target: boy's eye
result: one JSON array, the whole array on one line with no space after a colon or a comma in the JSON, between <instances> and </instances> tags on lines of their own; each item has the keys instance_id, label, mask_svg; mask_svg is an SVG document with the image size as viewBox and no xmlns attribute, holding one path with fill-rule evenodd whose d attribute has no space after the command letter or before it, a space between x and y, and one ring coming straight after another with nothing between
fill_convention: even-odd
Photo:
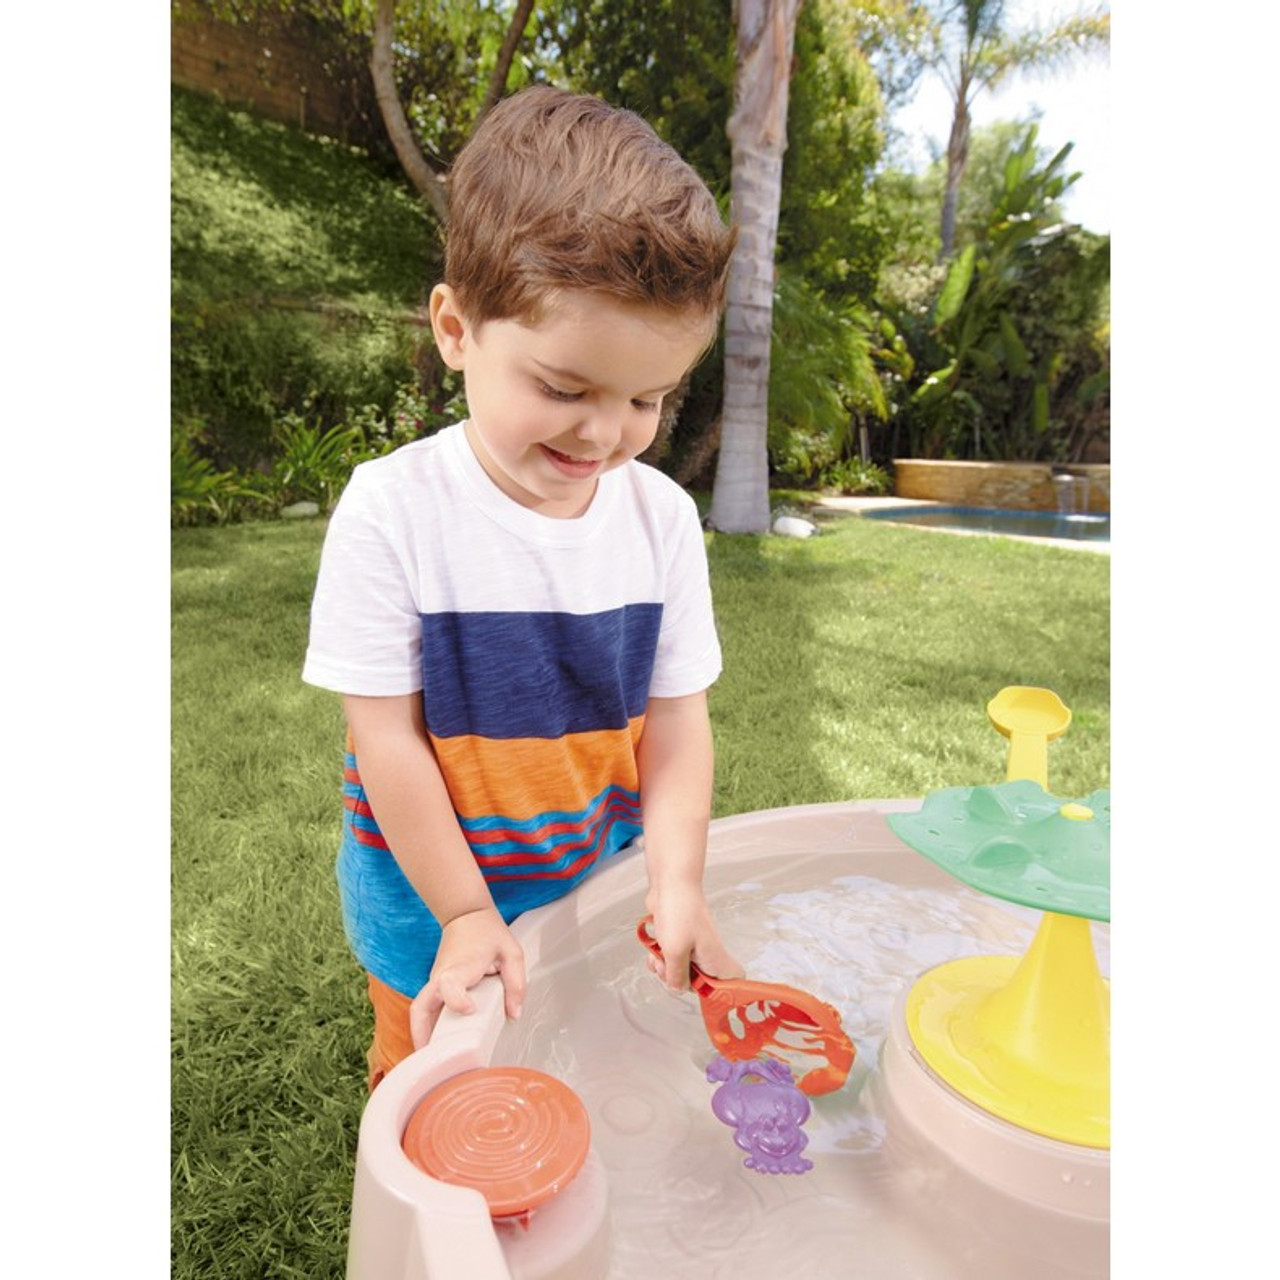
<instances>
[{"instance_id":1,"label":"boy's eye","mask_svg":"<svg viewBox=\"0 0 1280 1280\"><path fill-rule=\"evenodd\" d=\"M585 392L571 392L553 386L539 379L538 384L541 393L554 400L562 402L575 402L581 400ZM660 411L660 401L635 398L632 402L633 407L641 412L650 413Z\"/></svg>"},{"instance_id":2,"label":"boy's eye","mask_svg":"<svg viewBox=\"0 0 1280 1280\"><path fill-rule=\"evenodd\" d=\"M542 393L555 400L567 402L572 402L581 399L582 392L570 392L559 389L540 381L538 385Z\"/></svg>"}]
</instances>

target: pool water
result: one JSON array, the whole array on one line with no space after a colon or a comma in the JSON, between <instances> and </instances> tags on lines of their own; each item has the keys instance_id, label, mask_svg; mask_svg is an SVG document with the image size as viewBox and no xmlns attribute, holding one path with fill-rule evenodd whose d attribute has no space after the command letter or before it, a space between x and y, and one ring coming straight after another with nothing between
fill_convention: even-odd
<instances>
[{"instance_id":1,"label":"pool water","mask_svg":"<svg viewBox=\"0 0 1280 1280\"><path fill-rule=\"evenodd\" d=\"M917 507L901 507L862 511L863 517L917 526L988 533L1110 543L1110 520L1107 514L1064 515L1055 513L1018 511L984 508L930 505Z\"/></svg>"}]
</instances>

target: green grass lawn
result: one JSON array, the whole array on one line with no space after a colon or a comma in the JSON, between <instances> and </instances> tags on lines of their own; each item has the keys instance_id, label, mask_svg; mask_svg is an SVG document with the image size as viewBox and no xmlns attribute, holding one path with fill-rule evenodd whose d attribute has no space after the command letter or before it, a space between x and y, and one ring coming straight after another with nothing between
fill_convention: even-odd
<instances>
[{"instance_id":1,"label":"green grass lawn","mask_svg":"<svg viewBox=\"0 0 1280 1280\"><path fill-rule=\"evenodd\" d=\"M268 523L175 532L172 557L172 1244L174 1277L341 1277L357 1128L364 1099L364 1052L369 1028L359 971L344 942L332 866L339 836L342 724L337 696L304 686L299 677L323 529L319 523ZM711 536L708 547L726 670L711 696L717 746L716 815L794 804L920 794L939 787L997 782L1003 778L1003 742L985 721L985 703L1005 684L1053 687L1073 711L1073 727L1050 751L1050 785L1057 795L1077 797L1109 784L1109 557L986 537L958 537L836 516L811 540Z\"/></svg>"}]
</instances>

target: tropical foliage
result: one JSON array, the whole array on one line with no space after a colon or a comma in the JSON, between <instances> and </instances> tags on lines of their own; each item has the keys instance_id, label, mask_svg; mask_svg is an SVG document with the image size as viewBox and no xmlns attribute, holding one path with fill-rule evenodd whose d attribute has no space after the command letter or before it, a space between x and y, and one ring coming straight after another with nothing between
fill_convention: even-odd
<instances>
[{"instance_id":1,"label":"tropical foliage","mask_svg":"<svg viewBox=\"0 0 1280 1280\"><path fill-rule=\"evenodd\" d=\"M241 499L256 497L255 492L240 481L233 470L219 471L209 459L198 452L193 434L175 433L171 443L170 477L171 481L170 506L172 524L179 525L225 521L232 513Z\"/></svg>"},{"instance_id":2,"label":"tropical foliage","mask_svg":"<svg viewBox=\"0 0 1280 1280\"><path fill-rule=\"evenodd\" d=\"M954 204L954 254L945 260L941 227L949 192L947 160L920 175L887 167L888 111L930 67L941 23L981 10L982 32L1007 34L1000 4L805 0L796 22L775 251L765 450L770 475L808 483L889 467L895 455L1076 459L1109 425L1109 241L1063 223L1059 199L1074 179L1064 157L1043 156L1025 125L1010 123L972 132ZM351 148L175 90L173 101L173 406L176 521L223 520L277 510L305 488L322 506L350 461L405 437L390 426L406 396L423 407L408 417L427 431L464 406L435 356L419 310L440 263L440 224L397 171L389 147ZM508 91L543 78L637 109L697 167L728 208L732 189L728 124L734 101L734 7L647 0L567 0L534 6L504 80ZM417 142L432 167L443 172L474 126L517 13L515 0L466 7L438 0L397 0L393 76ZM304 19L336 69L367 77L375 0L172 0L175 16L213 11L241 23ZM685 482L709 483L720 438L725 362L722 342L692 374L656 462ZM300 425L330 446L329 482L296 465ZM1005 41L1003 74L1050 59L1025 33Z\"/></svg>"},{"instance_id":3,"label":"tropical foliage","mask_svg":"<svg viewBox=\"0 0 1280 1280\"><path fill-rule=\"evenodd\" d=\"M1107 369L1099 330L1109 270L1109 241L1082 232L1057 216L1058 201L1075 176L1063 172L1070 146L1040 165L1034 124L1005 160L1000 191L983 236L967 244L948 266L926 312L903 304L895 314L914 356L914 369L904 385L894 426L907 456L1066 460L1082 434L1082 422L1107 385Z\"/></svg>"},{"instance_id":4,"label":"tropical foliage","mask_svg":"<svg viewBox=\"0 0 1280 1280\"><path fill-rule=\"evenodd\" d=\"M914 32L925 64L944 82L952 102L952 121L947 147L946 187L941 216L940 240L943 257L949 257L956 245L956 214L960 191L968 163L971 128L970 109L976 96L1021 73L1058 71L1075 59L1105 49L1110 39L1110 15L1102 8L1070 15L1047 28L1011 29L1007 23L1005 0L934 0L921 6L927 20Z\"/></svg>"}]
</instances>

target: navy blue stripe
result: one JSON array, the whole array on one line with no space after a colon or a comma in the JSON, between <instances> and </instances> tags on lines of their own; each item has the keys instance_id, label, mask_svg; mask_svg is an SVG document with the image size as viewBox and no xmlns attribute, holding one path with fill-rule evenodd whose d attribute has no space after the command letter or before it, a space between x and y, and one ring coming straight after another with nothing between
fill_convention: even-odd
<instances>
[{"instance_id":1,"label":"navy blue stripe","mask_svg":"<svg viewBox=\"0 0 1280 1280\"><path fill-rule=\"evenodd\" d=\"M622 729L646 707L662 613L662 604L642 603L590 615L544 612L433 613L421 615L423 696L428 729L439 738L473 734L489 738L557 738L572 733Z\"/></svg>"}]
</instances>

